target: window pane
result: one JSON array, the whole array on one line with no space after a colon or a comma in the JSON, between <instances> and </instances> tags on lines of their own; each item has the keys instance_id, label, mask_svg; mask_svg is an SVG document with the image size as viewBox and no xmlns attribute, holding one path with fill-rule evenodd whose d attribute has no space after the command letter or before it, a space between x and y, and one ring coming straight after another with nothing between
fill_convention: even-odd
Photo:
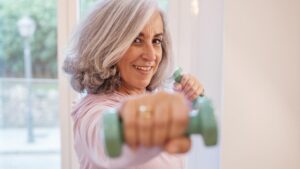
<instances>
[{"instance_id":1,"label":"window pane","mask_svg":"<svg viewBox=\"0 0 300 169\"><path fill-rule=\"evenodd\" d=\"M87 14L89 9L91 9L94 4L103 0L81 0L79 1L80 5L79 4L80 8L80 16L83 17Z\"/></svg>"},{"instance_id":2,"label":"window pane","mask_svg":"<svg viewBox=\"0 0 300 169\"><path fill-rule=\"evenodd\" d=\"M7 169L60 169L60 138L58 114L57 58L56 15L56 0L45 1L37 0L20 0L16 1L6 0L0 0L0 168Z\"/></svg>"},{"instance_id":3,"label":"window pane","mask_svg":"<svg viewBox=\"0 0 300 169\"><path fill-rule=\"evenodd\" d=\"M80 16L85 16L90 8L91 8L94 3L102 1L103 0L81 0L79 1L80 3ZM161 8L166 11L168 8L168 0L158 0L158 1L160 8Z\"/></svg>"},{"instance_id":4,"label":"window pane","mask_svg":"<svg viewBox=\"0 0 300 169\"><path fill-rule=\"evenodd\" d=\"M166 11L168 10L168 0L158 0L158 1L160 8L161 8Z\"/></svg>"}]
</instances>

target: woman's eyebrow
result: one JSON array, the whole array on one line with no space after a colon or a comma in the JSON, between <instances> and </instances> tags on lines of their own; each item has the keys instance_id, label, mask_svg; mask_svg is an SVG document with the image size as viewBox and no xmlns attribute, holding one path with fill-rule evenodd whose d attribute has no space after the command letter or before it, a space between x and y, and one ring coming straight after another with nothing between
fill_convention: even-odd
<instances>
[{"instance_id":1,"label":"woman's eyebrow","mask_svg":"<svg viewBox=\"0 0 300 169\"><path fill-rule=\"evenodd\" d=\"M163 36L163 33L159 33L154 36L154 37L158 37Z\"/></svg>"},{"instance_id":2,"label":"woman's eyebrow","mask_svg":"<svg viewBox=\"0 0 300 169\"><path fill-rule=\"evenodd\" d=\"M159 34L155 34L154 37L158 37L163 36L163 33L157 33ZM144 37L145 36L144 33L140 32L142 33L139 33L138 37Z\"/></svg>"}]
</instances>

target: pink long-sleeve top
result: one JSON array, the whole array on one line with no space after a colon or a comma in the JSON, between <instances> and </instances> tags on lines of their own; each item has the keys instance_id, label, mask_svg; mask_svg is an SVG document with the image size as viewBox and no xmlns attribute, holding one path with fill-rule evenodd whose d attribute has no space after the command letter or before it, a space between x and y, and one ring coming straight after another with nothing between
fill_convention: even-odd
<instances>
[{"instance_id":1,"label":"pink long-sleeve top","mask_svg":"<svg viewBox=\"0 0 300 169\"><path fill-rule=\"evenodd\" d=\"M134 151L124 144L123 147L121 156L117 158L109 158L105 153L103 140L101 132L102 125L101 122L101 116L102 112L108 109L117 107L129 96L116 92L109 94L96 94L98 95L89 94L82 98L74 108L72 115L74 122L73 133L74 131L74 144L80 165L80 169L183 169L185 168L183 155L172 155L165 152L158 147L150 148L141 147Z\"/></svg>"}]
</instances>

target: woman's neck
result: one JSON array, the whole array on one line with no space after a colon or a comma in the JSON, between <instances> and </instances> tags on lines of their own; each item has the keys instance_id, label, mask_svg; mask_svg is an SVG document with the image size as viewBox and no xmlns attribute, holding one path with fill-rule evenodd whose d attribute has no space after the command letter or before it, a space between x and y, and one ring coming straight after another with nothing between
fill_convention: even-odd
<instances>
[{"instance_id":1,"label":"woman's neck","mask_svg":"<svg viewBox=\"0 0 300 169\"><path fill-rule=\"evenodd\" d=\"M146 89L144 89L132 88L127 86L121 85L117 90L118 92L128 95L138 95L146 93Z\"/></svg>"}]
</instances>

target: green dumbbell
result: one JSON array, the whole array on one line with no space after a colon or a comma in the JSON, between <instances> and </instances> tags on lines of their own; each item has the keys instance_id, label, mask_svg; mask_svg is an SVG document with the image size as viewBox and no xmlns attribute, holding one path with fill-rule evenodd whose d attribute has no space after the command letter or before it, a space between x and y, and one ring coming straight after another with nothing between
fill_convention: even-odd
<instances>
[{"instance_id":1,"label":"green dumbbell","mask_svg":"<svg viewBox=\"0 0 300 169\"><path fill-rule=\"evenodd\" d=\"M198 134L202 135L204 142L206 146L211 146L216 145L217 141L217 127L216 120L213 113L213 109L209 100L205 97L199 97L194 101L194 110L190 112L188 127L186 133L188 135L194 134ZM124 139L122 121L117 110L115 109L111 109L103 113L102 121L103 119L103 130L105 147L107 155L113 158L117 157L121 154L122 148L122 144L124 143ZM177 71L173 74L177 74L174 77L180 76L181 71Z\"/></svg>"},{"instance_id":2,"label":"green dumbbell","mask_svg":"<svg viewBox=\"0 0 300 169\"><path fill-rule=\"evenodd\" d=\"M194 100L192 106L194 110L196 113L191 114L187 133L190 134L201 134L204 140L205 145L207 146L211 146L216 144L218 135L217 134L217 125L216 120L214 114L213 108L209 99L203 95L200 95ZM173 73L173 79L179 84L182 78L182 70L183 69L179 68Z\"/></svg>"}]
</instances>

